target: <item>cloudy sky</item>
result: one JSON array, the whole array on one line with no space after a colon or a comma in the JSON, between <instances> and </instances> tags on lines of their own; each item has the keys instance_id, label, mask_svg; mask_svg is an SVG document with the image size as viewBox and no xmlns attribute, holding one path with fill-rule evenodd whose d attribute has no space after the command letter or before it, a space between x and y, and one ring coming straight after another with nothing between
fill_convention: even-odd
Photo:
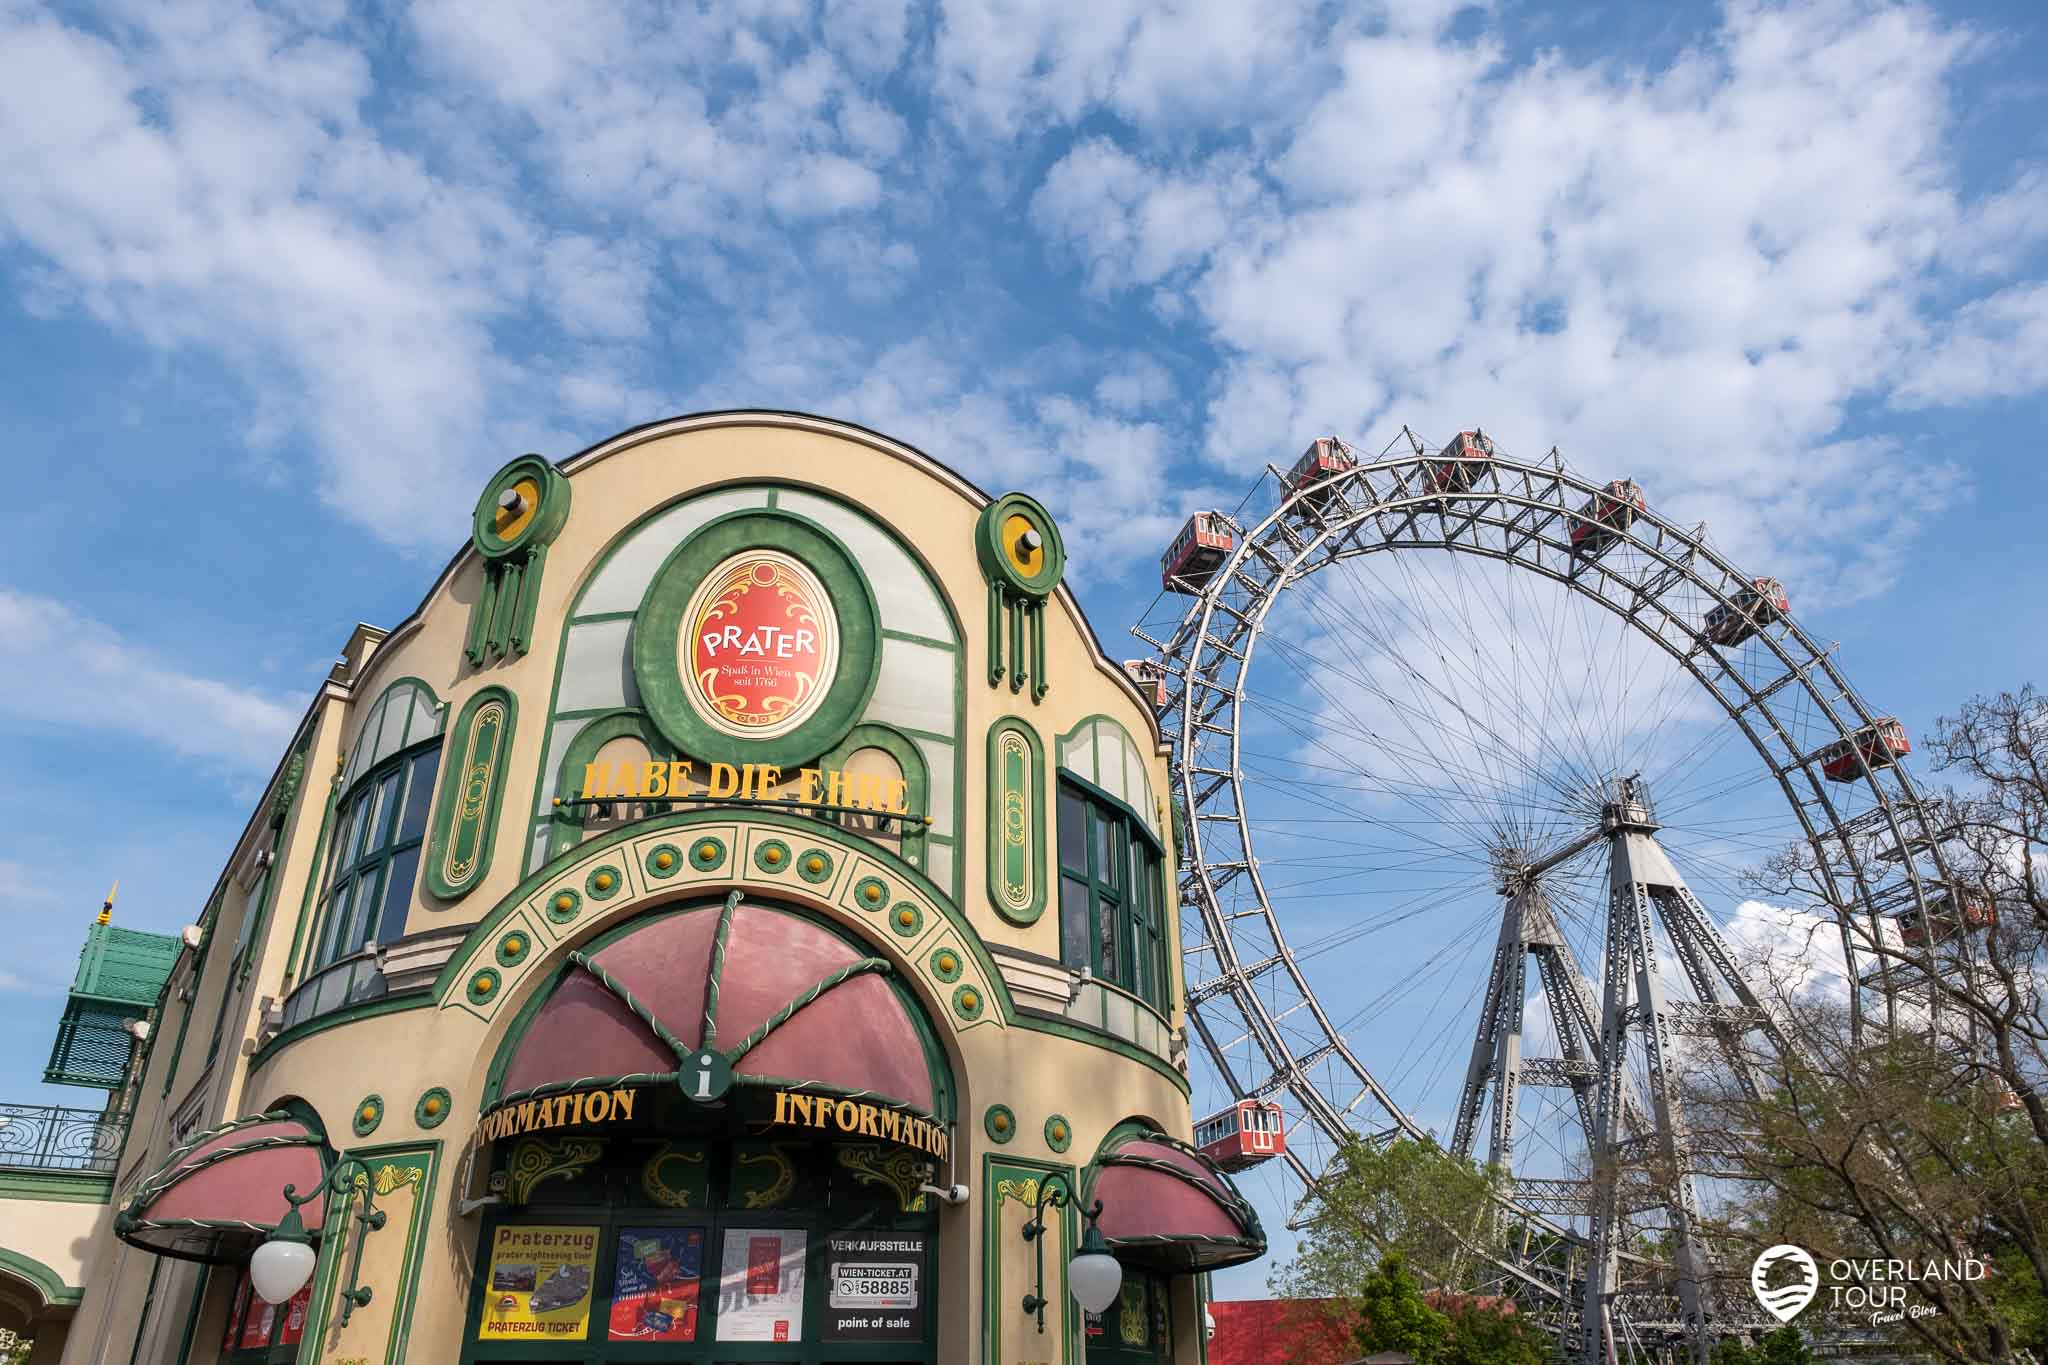
<instances>
[{"instance_id":1,"label":"cloudy sky","mask_svg":"<svg viewBox=\"0 0 2048 1365\"><path fill-rule=\"evenodd\" d=\"M25 1043L0 1062L0 1099L80 1100L35 1082L82 928L117 875L123 923L170 929L195 917L281 743L353 622L401 619L461 540L480 479L518 451L565 456L629 424L707 407L796 407L855 419L915 443L993 489L1033 490L1062 518L1099 632L1117 638L1149 600L1148 565L1189 507L1235 502L1261 469L1329 430L1377 450L1404 422L1437 437L1480 423L1508 450L1644 482L1654 503L1790 585L1801 621L1832 640L1862 691L1922 732L1970 692L2043 679L2039 437L2048 403L2048 19L2035 4L1410 2L1396 6L1107 0L616 5L225 3L0 4L0 461L16 511L0 539L0 927L0 1022Z\"/></svg>"}]
</instances>

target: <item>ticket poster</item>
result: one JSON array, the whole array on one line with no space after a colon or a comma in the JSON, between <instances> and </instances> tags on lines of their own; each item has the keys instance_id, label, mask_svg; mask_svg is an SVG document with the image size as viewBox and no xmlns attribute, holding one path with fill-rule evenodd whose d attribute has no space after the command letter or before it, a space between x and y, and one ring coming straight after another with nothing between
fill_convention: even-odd
<instances>
[{"instance_id":1,"label":"ticket poster","mask_svg":"<svg viewBox=\"0 0 2048 1365\"><path fill-rule=\"evenodd\" d=\"M580 1340L587 1334L600 1230L591 1226L508 1225L496 1228L485 1288L485 1312L477 1333L480 1340Z\"/></svg>"},{"instance_id":2,"label":"ticket poster","mask_svg":"<svg viewBox=\"0 0 2048 1365\"><path fill-rule=\"evenodd\" d=\"M301 1342L309 1310L312 1285L311 1280L283 1306L276 1342L279 1345L293 1345Z\"/></svg>"},{"instance_id":3,"label":"ticket poster","mask_svg":"<svg viewBox=\"0 0 2048 1365\"><path fill-rule=\"evenodd\" d=\"M865 1234L828 1237L826 1338L836 1340L916 1340L924 1337L924 1303L927 1238L920 1234Z\"/></svg>"},{"instance_id":4,"label":"ticket poster","mask_svg":"<svg viewBox=\"0 0 2048 1365\"><path fill-rule=\"evenodd\" d=\"M697 1339L700 1279L703 1269L705 1230L699 1227L629 1228L619 1230L608 1338L612 1341L692 1342Z\"/></svg>"},{"instance_id":5,"label":"ticket poster","mask_svg":"<svg viewBox=\"0 0 2048 1365\"><path fill-rule=\"evenodd\" d=\"M238 1344L239 1350L266 1348L272 1344L274 1328L278 1315L278 1307L258 1297L253 1297L244 1321Z\"/></svg>"},{"instance_id":6,"label":"ticket poster","mask_svg":"<svg viewBox=\"0 0 2048 1365\"><path fill-rule=\"evenodd\" d=\"M803 1340L803 1306L807 1233L798 1229L730 1228L725 1233L721 1256L717 1335L719 1341L795 1342Z\"/></svg>"}]
</instances>

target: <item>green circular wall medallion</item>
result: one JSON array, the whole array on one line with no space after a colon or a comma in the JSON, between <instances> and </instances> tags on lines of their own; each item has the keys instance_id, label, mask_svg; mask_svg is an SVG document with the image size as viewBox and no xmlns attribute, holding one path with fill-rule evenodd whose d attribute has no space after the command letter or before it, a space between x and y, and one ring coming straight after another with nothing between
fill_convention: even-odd
<instances>
[{"instance_id":1,"label":"green circular wall medallion","mask_svg":"<svg viewBox=\"0 0 2048 1365\"><path fill-rule=\"evenodd\" d=\"M644 861L645 868L649 876L658 879L666 879L675 875L682 866L684 855L681 849L673 844L663 843L649 851Z\"/></svg>"},{"instance_id":2,"label":"green circular wall medallion","mask_svg":"<svg viewBox=\"0 0 2048 1365\"><path fill-rule=\"evenodd\" d=\"M624 880L621 870L615 866L608 864L597 867L586 879L585 890L594 901L608 900L622 889Z\"/></svg>"},{"instance_id":3,"label":"green circular wall medallion","mask_svg":"<svg viewBox=\"0 0 2048 1365\"><path fill-rule=\"evenodd\" d=\"M870 876L862 878L855 888L855 899L861 909L872 911L881 909L888 899L889 891L887 884L877 877Z\"/></svg>"},{"instance_id":4,"label":"green circular wall medallion","mask_svg":"<svg viewBox=\"0 0 2048 1365\"><path fill-rule=\"evenodd\" d=\"M708 835L696 839L691 845L688 856L692 867L700 871L712 871L722 866L726 858L726 848L724 842Z\"/></svg>"},{"instance_id":5,"label":"green circular wall medallion","mask_svg":"<svg viewBox=\"0 0 2048 1365\"><path fill-rule=\"evenodd\" d=\"M1006 1144L1014 1139L1017 1129L1015 1114L1006 1105L996 1104L988 1108L984 1116L984 1132L991 1140L999 1144Z\"/></svg>"},{"instance_id":6,"label":"green circular wall medallion","mask_svg":"<svg viewBox=\"0 0 2048 1365\"><path fill-rule=\"evenodd\" d=\"M879 616L871 589L853 556L832 534L806 520L774 511L746 510L712 520L676 548L653 577L634 622L633 669L644 705L660 730L683 754L732 756L732 761L769 764L792 769L834 747L851 729L873 693L880 662Z\"/></svg>"},{"instance_id":7,"label":"green circular wall medallion","mask_svg":"<svg viewBox=\"0 0 2048 1365\"><path fill-rule=\"evenodd\" d=\"M355 1108L352 1118L352 1127L356 1136L365 1137L374 1132L381 1123L384 1112L384 1103L381 1096L373 1093L364 1097Z\"/></svg>"},{"instance_id":8,"label":"green circular wall medallion","mask_svg":"<svg viewBox=\"0 0 2048 1365\"><path fill-rule=\"evenodd\" d=\"M904 937L914 937L922 930L924 919L921 909L912 902L904 901L898 903L890 910L888 922L892 930Z\"/></svg>"},{"instance_id":9,"label":"green circular wall medallion","mask_svg":"<svg viewBox=\"0 0 2048 1365\"><path fill-rule=\"evenodd\" d=\"M951 983L958 980L962 973L964 966L960 952L952 947L942 947L937 949L930 955L929 963L933 973L941 982Z\"/></svg>"},{"instance_id":10,"label":"green circular wall medallion","mask_svg":"<svg viewBox=\"0 0 2048 1365\"><path fill-rule=\"evenodd\" d=\"M979 988L971 984L963 984L954 991L952 1003L956 1013L964 1020L974 1020L983 1013L985 1006L983 994Z\"/></svg>"},{"instance_id":11,"label":"green circular wall medallion","mask_svg":"<svg viewBox=\"0 0 2048 1365\"><path fill-rule=\"evenodd\" d=\"M1031 600L1043 600L1057 587L1063 572L1065 558L1063 544L1056 525L1044 507L1025 494L1013 492L1000 497L982 512L975 527L976 554L986 575L1010 592Z\"/></svg>"},{"instance_id":12,"label":"green circular wall medallion","mask_svg":"<svg viewBox=\"0 0 2048 1365\"><path fill-rule=\"evenodd\" d=\"M466 990L469 1000L476 1004L484 1004L496 998L501 984L500 974L493 968L485 967L475 972L468 981Z\"/></svg>"},{"instance_id":13,"label":"green circular wall medallion","mask_svg":"<svg viewBox=\"0 0 2048 1365\"><path fill-rule=\"evenodd\" d=\"M580 910L581 898L575 890L564 887L551 895L546 904L546 913L551 920L557 923L566 923L574 919Z\"/></svg>"},{"instance_id":14,"label":"green circular wall medallion","mask_svg":"<svg viewBox=\"0 0 2048 1365\"><path fill-rule=\"evenodd\" d=\"M501 965L509 967L515 965L524 959L531 951L531 939L524 930L515 930L502 935L496 946L496 959Z\"/></svg>"},{"instance_id":15,"label":"green circular wall medallion","mask_svg":"<svg viewBox=\"0 0 2048 1365\"><path fill-rule=\"evenodd\" d=\"M560 530L569 512L570 490L567 478L541 455L529 454L516 458L498 471L485 486L473 514L473 539L478 551L488 559L502 559L550 542Z\"/></svg>"},{"instance_id":16,"label":"green circular wall medallion","mask_svg":"<svg viewBox=\"0 0 2048 1365\"><path fill-rule=\"evenodd\" d=\"M828 881L832 874L833 864L831 856L821 849L808 849L798 857L797 864L799 875L806 881L814 884Z\"/></svg>"},{"instance_id":17,"label":"green circular wall medallion","mask_svg":"<svg viewBox=\"0 0 2048 1365\"><path fill-rule=\"evenodd\" d=\"M770 839L762 842L756 846L754 854L755 864L761 871L772 874L786 873L792 864L792 855L788 843L778 839Z\"/></svg>"},{"instance_id":18,"label":"green circular wall medallion","mask_svg":"<svg viewBox=\"0 0 2048 1365\"><path fill-rule=\"evenodd\" d=\"M1073 1136L1071 1123L1064 1115L1054 1114L1047 1118L1044 1127L1045 1142L1049 1149L1056 1153L1065 1153L1071 1145Z\"/></svg>"},{"instance_id":19,"label":"green circular wall medallion","mask_svg":"<svg viewBox=\"0 0 2048 1365\"><path fill-rule=\"evenodd\" d=\"M452 1099L449 1091L442 1087L435 1087L425 1091L415 1106L415 1124L422 1129L430 1129L438 1126L445 1121L452 1109Z\"/></svg>"}]
</instances>

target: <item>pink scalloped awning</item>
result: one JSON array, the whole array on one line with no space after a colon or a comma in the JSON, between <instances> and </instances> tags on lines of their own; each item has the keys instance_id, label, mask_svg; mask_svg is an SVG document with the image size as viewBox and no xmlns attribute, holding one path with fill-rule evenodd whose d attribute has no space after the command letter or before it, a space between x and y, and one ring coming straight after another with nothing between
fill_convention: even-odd
<instances>
[{"instance_id":1,"label":"pink scalloped awning","mask_svg":"<svg viewBox=\"0 0 2048 1365\"><path fill-rule=\"evenodd\" d=\"M283 1192L288 1184L300 1195L317 1188L326 1176L323 1138L300 1120L282 1116L263 1116L252 1122L245 1119L216 1131L174 1156L140 1183L115 1224L117 1232L133 1244L160 1253L206 1260L231 1260L283 1220L290 1206ZM308 1232L320 1230L324 1200L315 1198L299 1208Z\"/></svg>"},{"instance_id":2,"label":"pink scalloped awning","mask_svg":"<svg viewBox=\"0 0 2048 1365\"><path fill-rule=\"evenodd\" d=\"M823 1083L931 1113L936 1098L920 1029L884 975L854 975L817 995L740 1058L735 1074L771 1084L779 1081ZM498 1090L501 1097L586 1079L675 1073L678 1059L647 1024L591 973L572 967L520 1037ZM716 1045L727 1051L823 980L861 960L862 953L829 931L800 915L745 902L735 909L716 1000ZM592 955L592 961L629 992L678 1040L690 1048L701 1046L719 904L660 915Z\"/></svg>"},{"instance_id":3,"label":"pink scalloped awning","mask_svg":"<svg viewBox=\"0 0 2048 1365\"><path fill-rule=\"evenodd\" d=\"M1102 1155L1096 1166L1090 1198L1102 1200L1099 1229L1120 1258L1172 1270L1208 1270L1241 1263L1263 1255L1267 1245L1254 1213L1223 1175L1207 1158L1160 1135L1127 1137Z\"/></svg>"}]
</instances>

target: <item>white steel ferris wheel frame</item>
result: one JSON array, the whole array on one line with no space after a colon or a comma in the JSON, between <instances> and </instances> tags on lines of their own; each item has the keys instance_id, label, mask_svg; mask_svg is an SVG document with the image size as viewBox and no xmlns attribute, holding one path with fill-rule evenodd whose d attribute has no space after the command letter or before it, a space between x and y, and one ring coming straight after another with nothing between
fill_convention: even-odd
<instances>
[{"instance_id":1,"label":"white steel ferris wheel frame","mask_svg":"<svg viewBox=\"0 0 2048 1365\"><path fill-rule=\"evenodd\" d=\"M1183 583L1190 607L1166 639L1137 633L1156 650L1165 674L1161 724L1172 745L1171 783L1185 842L1178 880L1189 1017L1226 1088L1239 1098L1293 1097L1296 1129L1307 1123L1332 1145L1351 1137L1429 1136L1356 1057L1311 987L1288 941L1260 871L1242 790L1241 736L1251 670L1268 616L1286 588L1324 568L1376 551L1443 549L1503 561L1542 575L1616 613L1694 678L1750 743L1794 810L1837 921L1851 983L1864 979L1849 921L1866 916L1870 943L1884 943L1882 921L1912 907L1926 917L1949 876L1934 820L1899 762L1873 767L1859 756L1855 786L1870 798L1861 810L1821 770L1832 749L1879 721L1820 646L1786 614L1756 632L1742 662L1706 638L1700 601L1728 606L1754 582L1705 542L1703 526L1690 532L1640 509L1601 555L1575 554L1567 537L1582 508L1606 491L1568 471L1554 451L1543 465L1495 457L1466 462L1471 487L1430 488L1427 475L1444 461L1405 429L1378 458L1297 488L1276 468L1281 499L1263 519L1233 526L1238 540L1227 560L1201 583ZM1583 1236L1508 1192L1501 1201L1522 1228L1523 1259L1496 1268L1572 1317L1578 1292L1552 1255L1527 1256L1530 1247L1590 1250ZM1889 952L1875 963L1885 1032L1899 1026ZM1290 1140L1286 1162L1310 1189L1322 1176ZM1264 1074L1242 1074L1231 1050L1250 1040L1255 1068ZM1860 992L1851 987L1852 1029L1867 1027ZM1927 935L1918 970L1933 971L1933 935ZM1280 1022L1302 1012L1308 1021L1284 1031ZM1218 1023L1239 1035L1221 1043Z\"/></svg>"}]
</instances>

